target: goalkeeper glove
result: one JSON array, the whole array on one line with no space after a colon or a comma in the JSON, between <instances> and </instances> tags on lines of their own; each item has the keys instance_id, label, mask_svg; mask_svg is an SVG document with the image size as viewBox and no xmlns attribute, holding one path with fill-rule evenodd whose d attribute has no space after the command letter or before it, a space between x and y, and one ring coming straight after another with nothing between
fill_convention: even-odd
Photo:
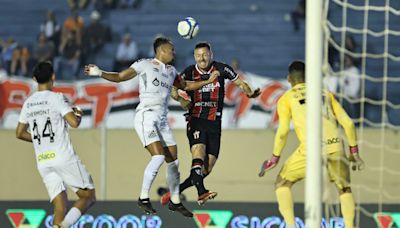
<instances>
[{"instance_id":1,"label":"goalkeeper glove","mask_svg":"<svg viewBox=\"0 0 400 228\"><path fill-rule=\"evenodd\" d=\"M260 177L264 176L265 172L273 168L278 164L280 156L278 156L272 155L271 159L264 161L261 167L261 169L258 175L260 176L258 177Z\"/></svg>"},{"instance_id":2,"label":"goalkeeper glove","mask_svg":"<svg viewBox=\"0 0 400 228\"><path fill-rule=\"evenodd\" d=\"M357 145L355 146L350 146L349 149L350 151L349 160L352 164L351 165L353 171L359 170L363 170L365 166L364 163L364 162L361 158L359 154L358 146Z\"/></svg>"}]
</instances>

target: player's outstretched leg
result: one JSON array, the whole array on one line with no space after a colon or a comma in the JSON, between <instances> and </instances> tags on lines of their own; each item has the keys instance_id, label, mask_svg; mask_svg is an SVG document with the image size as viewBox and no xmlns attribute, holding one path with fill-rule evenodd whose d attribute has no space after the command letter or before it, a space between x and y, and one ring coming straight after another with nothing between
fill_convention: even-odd
<instances>
[{"instance_id":1,"label":"player's outstretched leg","mask_svg":"<svg viewBox=\"0 0 400 228\"><path fill-rule=\"evenodd\" d=\"M352 192L351 191L350 187L343 189L341 193L340 194L341 211L344 219L345 227L348 228L352 228L354 227L355 209L355 204Z\"/></svg>"},{"instance_id":2,"label":"player's outstretched leg","mask_svg":"<svg viewBox=\"0 0 400 228\"><path fill-rule=\"evenodd\" d=\"M65 191L63 191L57 195L51 202L53 206L54 209L53 226L60 226L61 228L61 224L64 219L65 214L67 210L67 196Z\"/></svg>"},{"instance_id":3,"label":"player's outstretched leg","mask_svg":"<svg viewBox=\"0 0 400 228\"><path fill-rule=\"evenodd\" d=\"M180 184L179 189L180 193L181 193L187 189L188 188L192 186L193 186L192 179L191 181L191 177L189 174L189 177L185 179L185 181Z\"/></svg>"},{"instance_id":4,"label":"player's outstretched leg","mask_svg":"<svg viewBox=\"0 0 400 228\"><path fill-rule=\"evenodd\" d=\"M137 203L140 208L147 214L156 214L156 210L153 208L149 198L145 198L143 199L139 198Z\"/></svg>"},{"instance_id":5,"label":"player's outstretched leg","mask_svg":"<svg viewBox=\"0 0 400 228\"><path fill-rule=\"evenodd\" d=\"M190 177L194 186L197 188L198 194L198 202L201 206L202 205L207 201L216 197L218 193L210 191L205 188L203 181L204 178L202 169L203 165L203 160L201 159L196 158L192 160L192 166L191 170Z\"/></svg>"},{"instance_id":6,"label":"player's outstretched leg","mask_svg":"<svg viewBox=\"0 0 400 228\"><path fill-rule=\"evenodd\" d=\"M95 193L95 189L80 189L75 193L77 194L79 198L75 203L73 207L69 210L60 226L64 228L70 227L75 223L78 221L82 214L86 212L91 206L93 206L96 201Z\"/></svg>"},{"instance_id":7,"label":"player's outstretched leg","mask_svg":"<svg viewBox=\"0 0 400 228\"><path fill-rule=\"evenodd\" d=\"M276 187L276 194L279 207L279 210L285 221L286 225L286 227L291 228L296 228L294 212L292 195L291 190L291 188L286 186Z\"/></svg>"},{"instance_id":8,"label":"player's outstretched leg","mask_svg":"<svg viewBox=\"0 0 400 228\"><path fill-rule=\"evenodd\" d=\"M150 214L155 214L156 210L152 207L149 197L149 192L152 184L157 174L159 169L164 162L165 160L165 156L163 155L153 155L150 161L145 169L144 174L142 186L142 190L138 201L137 203L140 208L144 210L145 213Z\"/></svg>"},{"instance_id":9,"label":"player's outstretched leg","mask_svg":"<svg viewBox=\"0 0 400 228\"><path fill-rule=\"evenodd\" d=\"M183 216L188 217L193 217L193 213L191 212L186 208L185 208L183 204L181 203L176 204L171 201L169 201L168 205L168 209L175 212L175 211L181 213Z\"/></svg>"},{"instance_id":10,"label":"player's outstretched leg","mask_svg":"<svg viewBox=\"0 0 400 228\"><path fill-rule=\"evenodd\" d=\"M184 207L180 200L179 184L180 180L179 166L179 162L177 159L167 164L167 180L169 187L169 194L168 206L169 210L178 212L182 214L183 216L188 217L193 217L193 214L188 210ZM165 205L165 202L163 202L163 198L161 198L161 203Z\"/></svg>"}]
</instances>

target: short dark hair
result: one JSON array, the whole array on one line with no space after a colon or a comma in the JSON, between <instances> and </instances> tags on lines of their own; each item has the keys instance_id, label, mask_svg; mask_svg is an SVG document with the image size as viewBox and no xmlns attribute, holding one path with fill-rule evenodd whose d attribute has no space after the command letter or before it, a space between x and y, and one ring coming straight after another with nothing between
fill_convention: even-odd
<instances>
[{"instance_id":1,"label":"short dark hair","mask_svg":"<svg viewBox=\"0 0 400 228\"><path fill-rule=\"evenodd\" d=\"M296 60L291 63L288 68L289 74L297 78L295 79L300 80L304 81L305 79L305 63L302 61Z\"/></svg>"},{"instance_id":2,"label":"short dark hair","mask_svg":"<svg viewBox=\"0 0 400 228\"><path fill-rule=\"evenodd\" d=\"M42 61L44 62L40 62L34 67L33 72L33 76L39 84L47 83L51 78L54 73L53 66L51 62L49 61Z\"/></svg>"},{"instance_id":3,"label":"short dark hair","mask_svg":"<svg viewBox=\"0 0 400 228\"><path fill-rule=\"evenodd\" d=\"M172 42L169 38L165 37L158 37L154 40L153 45L154 53L158 52L157 51L157 48L162 45L168 43L172 43Z\"/></svg>"},{"instance_id":4,"label":"short dark hair","mask_svg":"<svg viewBox=\"0 0 400 228\"><path fill-rule=\"evenodd\" d=\"M207 47L206 48L211 51L211 45L207 42L204 41L200 42L195 45L195 49Z\"/></svg>"}]
</instances>

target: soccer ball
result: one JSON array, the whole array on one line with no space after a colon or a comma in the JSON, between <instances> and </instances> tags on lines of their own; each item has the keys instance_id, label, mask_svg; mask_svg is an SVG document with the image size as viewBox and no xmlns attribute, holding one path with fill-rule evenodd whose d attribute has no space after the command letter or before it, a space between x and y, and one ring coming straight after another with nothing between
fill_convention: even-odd
<instances>
[{"instance_id":1,"label":"soccer ball","mask_svg":"<svg viewBox=\"0 0 400 228\"><path fill-rule=\"evenodd\" d=\"M185 19L178 22L177 30L181 37L185 39L191 39L196 36L199 30L199 26L195 19L191 17L186 17Z\"/></svg>"}]
</instances>

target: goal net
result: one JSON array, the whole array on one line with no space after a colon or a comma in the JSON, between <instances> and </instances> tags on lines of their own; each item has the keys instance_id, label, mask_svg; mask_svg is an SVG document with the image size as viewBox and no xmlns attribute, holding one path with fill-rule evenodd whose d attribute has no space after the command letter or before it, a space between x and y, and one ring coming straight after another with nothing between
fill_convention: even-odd
<instances>
[{"instance_id":1,"label":"goal net","mask_svg":"<svg viewBox=\"0 0 400 228\"><path fill-rule=\"evenodd\" d=\"M363 227L363 218L374 219L378 224L383 214L393 212L390 204L400 203L400 137L399 133L400 125L400 0L325 0L324 5L323 25L324 35L324 57L323 62L324 86L336 94L338 99L356 124L361 157L365 159L366 167L362 172L351 172L353 193L356 203L356 227ZM329 216L340 216L338 198L330 187L325 187L325 213ZM388 219L392 219L389 214Z\"/></svg>"}]
</instances>

